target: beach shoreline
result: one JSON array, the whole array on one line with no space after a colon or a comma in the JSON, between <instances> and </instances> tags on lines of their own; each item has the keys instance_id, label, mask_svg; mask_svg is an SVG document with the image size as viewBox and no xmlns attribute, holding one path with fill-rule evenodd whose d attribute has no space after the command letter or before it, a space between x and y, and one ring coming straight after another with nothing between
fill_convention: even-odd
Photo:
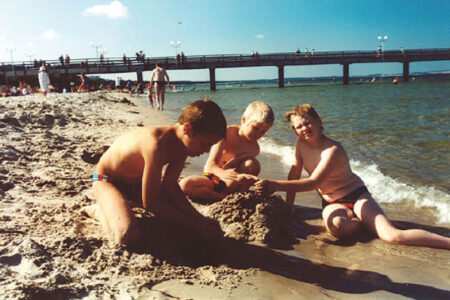
<instances>
[{"instance_id":1,"label":"beach shoreline","mask_svg":"<svg viewBox=\"0 0 450 300\"><path fill-rule=\"evenodd\" d=\"M90 185L90 179L94 164L106 147L120 134L137 126L152 125L167 125L171 121L168 115L147 108L141 98L119 93L97 92L87 94L49 94L46 98L40 95L5 98L0 103L1 156L0 223L0 276L3 288L0 296L15 299L47 297L96 299L101 298L214 299L287 299L310 298L319 299L338 298L443 299L449 297L448 282L450 275L450 253L444 250L389 245L366 234L356 240L338 241L322 230L320 215L320 203L315 192L297 195L296 208L291 225L297 241L285 249L274 250L264 246L230 241L219 246L182 233L157 218L149 218L144 210L135 210L140 223L149 229L149 249L131 249L112 245L102 234L99 225L77 213L80 206L93 203ZM404 216L401 203L382 206L390 217L403 221L402 226L423 226L432 231L449 236L450 228L434 226L433 213L408 209L409 214ZM287 171L280 167L277 158L261 153L262 178L284 179ZM181 176L200 173L205 156L188 160Z\"/></svg>"}]
</instances>

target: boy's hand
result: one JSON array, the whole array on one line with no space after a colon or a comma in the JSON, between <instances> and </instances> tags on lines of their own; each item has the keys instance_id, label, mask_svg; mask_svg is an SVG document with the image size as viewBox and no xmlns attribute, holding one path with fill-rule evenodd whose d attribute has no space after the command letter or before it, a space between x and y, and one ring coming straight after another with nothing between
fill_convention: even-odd
<instances>
[{"instance_id":1,"label":"boy's hand","mask_svg":"<svg viewBox=\"0 0 450 300\"><path fill-rule=\"evenodd\" d=\"M271 181L267 180L260 180L255 183L255 192L265 195L270 195L274 193L275 191L275 190L272 183L271 185Z\"/></svg>"},{"instance_id":2,"label":"boy's hand","mask_svg":"<svg viewBox=\"0 0 450 300\"><path fill-rule=\"evenodd\" d=\"M236 181L238 179L239 173L238 173L233 169L227 169L222 171L219 177L221 177L222 180L227 181Z\"/></svg>"}]
</instances>

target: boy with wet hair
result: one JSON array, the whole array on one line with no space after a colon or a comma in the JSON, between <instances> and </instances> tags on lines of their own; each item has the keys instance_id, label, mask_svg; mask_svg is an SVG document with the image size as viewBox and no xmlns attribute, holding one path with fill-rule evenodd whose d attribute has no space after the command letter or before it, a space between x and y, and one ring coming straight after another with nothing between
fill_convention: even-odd
<instances>
[{"instance_id":1,"label":"boy with wet hair","mask_svg":"<svg viewBox=\"0 0 450 300\"><path fill-rule=\"evenodd\" d=\"M93 181L93 192L96 204L82 208L82 212L100 222L105 232L112 236L115 242L119 244L128 244L138 241L142 234L131 210L131 206L128 200L136 200L138 205L168 220L209 235L220 234L220 229L212 221L199 214L187 200L178 183L178 178L183 168L187 156L196 156L209 151L211 146L226 136L226 121L220 108L216 103L210 100L199 100L188 105L181 114L177 123L169 126L139 128L120 136L102 156L96 166ZM163 176L163 166L167 167Z\"/></svg>"},{"instance_id":2,"label":"boy with wet hair","mask_svg":"<svg viewBox=\"0 0 450 300\"><path fill-rule=\"evenodd\" d=\"M326 228L333 236L340 237L350 236L356 233L363 225L383 240L390 243L450 249L450 238L445 237L419 229L402 230L395 228L386 216L381 208L374 200L361 179L352 172L347 154L341 144L323 135L322 121L320 117L311 105L303 104L296 107L285 115L297 135L295 150L295 158L288 176L288 181L277 181L260 180L255 185L255 191L270 194L276 191L286 191L286 202L292 209L296 192L316 190L322 199L322 217ZM300 179L303 167L310 176L306 178Z\"/></svg>"},{"instance_id":3,"label":"boy with wet hair","mask_svg":"<svg viewBox=\"0 0 450 300\"><path fill-rule=\"evenodd\" d=\"M243 114L240 125L228 125L226 137L212 147L209 157L204 167L204 172L203 176L197 175L189 176L180 181L180 185L185 194L192 198L207 200L220 200L230 193L245 191L256 182L260 169L259 161L255 157L259 154L260 150L257 140L261 138L272 127L274 120L274 115L270 105L260 101L255 101L247 106Z\"/></svg>"}]
</instances>

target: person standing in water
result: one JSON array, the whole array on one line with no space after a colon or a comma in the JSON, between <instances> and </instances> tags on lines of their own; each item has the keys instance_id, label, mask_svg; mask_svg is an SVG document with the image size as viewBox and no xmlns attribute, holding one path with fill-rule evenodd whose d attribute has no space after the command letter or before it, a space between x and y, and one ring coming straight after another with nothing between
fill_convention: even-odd
<instances>
[{"instance_id":1,"label":"person standing in water","mask_svg":"<svg viewBox=\"0 0 450 300\"><path fill-rule=\"evenodd\" d=\"M170 89L170 82L169 77L165 69L161 67L159 62L155 63L155 68L152 73L150 81L150 88L153 87L153 82L156 82L155 89L157 106L157 110L163 111L165 98L165 85L167 84Z\"/></svg>"}]
</instances>

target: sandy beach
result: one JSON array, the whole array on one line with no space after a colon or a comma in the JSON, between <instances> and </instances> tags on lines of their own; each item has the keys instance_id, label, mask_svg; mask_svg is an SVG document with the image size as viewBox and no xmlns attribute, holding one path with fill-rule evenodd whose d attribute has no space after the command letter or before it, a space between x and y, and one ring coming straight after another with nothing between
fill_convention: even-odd
<instances>
[{"instance_id":1,"label":"sandy beach","mask_svg":"<svg viewBox=\"0 0 450 300\"><path fill-rule=\"evenodd\" d=\"M200 212L219 221L225 234L224 240L208 241L187 230L177 227L142 209L133 209L147 235L141 244L131 247L114 246L102 233L100 225L80 214L80 207L93 203L91 178L94 165L101 155L118 135L137 126L170 124L168 115L144 107L141 99L124 94L97 92L82 94L55 94L0 98L0 298L5 299L304 299L450 299L450 251L435 249L389 245L364 232L354 240L338 241L322 229L320 203L315 193L297 194L296 208L287 230L282 226L288 218L281 198L277 196L261 199L250 193L232 196L219 203L209 205L193 203ZM423 209L408 208L406 216L401 203L382 206L399 227L422 228L450 237L450 225L436 227L433 213ZM268 155L260 155L262 166L261 177L279 179L287 177L275 158ZM205 156L187 160L183 176L200 173Z\"/></svg>"}]
</instances>

